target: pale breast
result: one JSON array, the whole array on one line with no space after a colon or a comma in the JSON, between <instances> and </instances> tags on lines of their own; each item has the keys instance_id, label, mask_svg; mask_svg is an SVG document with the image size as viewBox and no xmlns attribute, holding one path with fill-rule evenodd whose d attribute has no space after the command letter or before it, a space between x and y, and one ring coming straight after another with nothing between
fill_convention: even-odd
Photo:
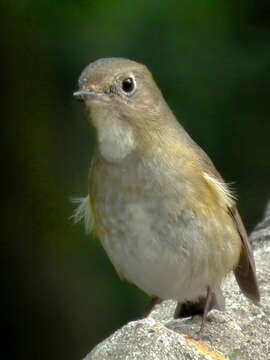
<instances>
[{"instance_id":1,"label":"pale breast","mask_svg":"<svg viewBox=\"0 0 270 360\"><path fill-rule=\"evenodd\" d=\"M165 299L172 298L181 301L194 299L205 294L207 287L217 285L222 279L234 266L239 256L240 246L231 226L227 226L228 220L225 213L220 216L198 217L198 213L188 206L191 201L185 201L185 193L176 195L175 189L166 191L160 186L160 182L151 177L148 169L136 159L128 159L125 164L118 165L105 163L96 157L90 177L90 188L97 233L108 255L118 272L124 277L149 294ZM183 191L184 187L180 182L179 192Z\"/></svg>"}]
</instances>

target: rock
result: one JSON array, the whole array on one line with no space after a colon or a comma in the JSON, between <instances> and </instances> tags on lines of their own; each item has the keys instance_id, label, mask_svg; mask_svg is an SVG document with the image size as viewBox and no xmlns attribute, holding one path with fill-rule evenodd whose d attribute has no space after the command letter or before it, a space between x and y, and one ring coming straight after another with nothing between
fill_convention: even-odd
<instances>
[{"instance_id":1,"label":"rock","mask_svg":"<svg viewBox=\"0 0 270 360\"><path fill-rule=\"evenodd\" d=\"M255 228L250 237L253 246L261 295L261 304L257 306L248 301L241 292L232 274L228 277L223 284L223 291L226 298L226 312L221 312L214 310L210 312L204 330L203 340L196 340L196 332L200 329L201 317L197 316L190 318L173 320L176 302L169 300L157 305L147 318L129 323L99 344L86 356L84 360L180 360L197 360L201 359L208 360L247 360L251 359L262 360L270 359L269 347L270 343L270 213L270 202L269 202L263 219Z\"/></svg>"}]
</instances>

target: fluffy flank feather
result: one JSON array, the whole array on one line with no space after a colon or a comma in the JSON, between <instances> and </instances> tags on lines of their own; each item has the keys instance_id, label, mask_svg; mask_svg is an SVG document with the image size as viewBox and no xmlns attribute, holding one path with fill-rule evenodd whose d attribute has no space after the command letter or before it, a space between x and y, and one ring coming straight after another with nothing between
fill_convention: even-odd
<instances>
[{"instance_id":1,"label":"fluffy flank feather","mask_svg":"<svg viewBox=\"0 0 270 360\"><path fill-rule=\"evenodd\" d=\"M78 198L73 198L72 201L73 203L78 204L78 205L74 211L72 218L74 219L74 223L78 223L82 221L84 222L85 228L86 233L90 233L92 231L93 227L93 219L92 212L90 204L90 199L88 194L86 197Z\"/></svg>"},{"instance_id":2,"label":"fluffy flank feather","mask_svg":"<svg viewBox=\"0 0 270 360\"><path fill-rule=\"evenodd\" d=\"M236 196L233 192L229 187L229 184L227 184L220 179L220 180L212 176L207 173L204 173L204 177L205 179L208 183L214 190L217 194L219 198L221 203L225 203L226 207L230 208L235 204Z\"/></svg>"}]
</instances>

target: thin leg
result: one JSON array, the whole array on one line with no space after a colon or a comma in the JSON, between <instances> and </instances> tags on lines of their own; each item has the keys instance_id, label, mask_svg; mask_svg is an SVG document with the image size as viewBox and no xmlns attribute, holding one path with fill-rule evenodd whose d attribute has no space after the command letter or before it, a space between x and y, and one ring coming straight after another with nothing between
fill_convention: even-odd
<instances>
[{"instance_id":1,"label":"thin leg","mask_svg":"<svg viewBox=\"0 0 270 360\"><path fill-rule=\"evenodd\" d=\"M203 330L207 317L208 313L211 308L212 299L213 293L211 289L209 287L207 290L207 295L204 309L202 321L200 329L198 333L198 337L200 338L202 334Z\"/></svg>"},{"instance_id":2,"label":"thin leg","mask_svg":"<svg viewBox=\"0 0 270 360\"><path fill-rule=\"evenodd\" d=\"M182 305L182 304L178 302L176 307L175 310L174 315L174 319L180 318L181 317Z\"/></svg>"},{"instance_id":3,"label":"thin leg","mask_svg":"<svg viewBox=\"0 0 270 360\"><path fill-rule=\"evenodd\" d=\"M175 311L174 318L183 318L193 316L198 314L202 315L206 306L207 297L205 297L200 299L195 302L191 302L179 303L178 304ZM210 290L212 294L210 304L208 308L208 312L213 309L218 309L216 310L224 311L225 309L225 299L220 288L221 287L214 287L216 288Z\"/></svg>"}]
</instances>

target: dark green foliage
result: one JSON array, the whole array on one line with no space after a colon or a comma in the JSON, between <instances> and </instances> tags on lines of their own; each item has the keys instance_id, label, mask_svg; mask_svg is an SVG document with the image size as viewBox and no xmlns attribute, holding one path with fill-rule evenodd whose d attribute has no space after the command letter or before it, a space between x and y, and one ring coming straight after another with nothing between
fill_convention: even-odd
<instances>
[{"instance_id":1,"label":"dark green foliage","mask_svg":"<svg viewBox=\"0 0 270 360\"><path fill-rule=\"evenodd\" d=\"M2 320L9 343L10 358L31 359L79 359L99 341L125 322L141 316L149 300L131 285L120 281L96 239L91 239L84 234L82 226L73 226L69 218L73 208L68 198L87 194L87 176L93 142L82 109L72 98L72 93L77 87L77 79L84 66L97 58L115 56L128 57L146 64L153 72L168 102L190 134L207 151L226 180L233 181L239 195L241 211L249 230L257 222L269 195L270 157L270 111L269 103L270 69L270 7L267 1L243 1L223 0L213 1L109 0L51 1L26 0L14 2L6 1L1 4L1 22L2 97L4 101L2 118L2 215L4 219L2 239L3 273Z\"/></svg>"}]
</instances>

